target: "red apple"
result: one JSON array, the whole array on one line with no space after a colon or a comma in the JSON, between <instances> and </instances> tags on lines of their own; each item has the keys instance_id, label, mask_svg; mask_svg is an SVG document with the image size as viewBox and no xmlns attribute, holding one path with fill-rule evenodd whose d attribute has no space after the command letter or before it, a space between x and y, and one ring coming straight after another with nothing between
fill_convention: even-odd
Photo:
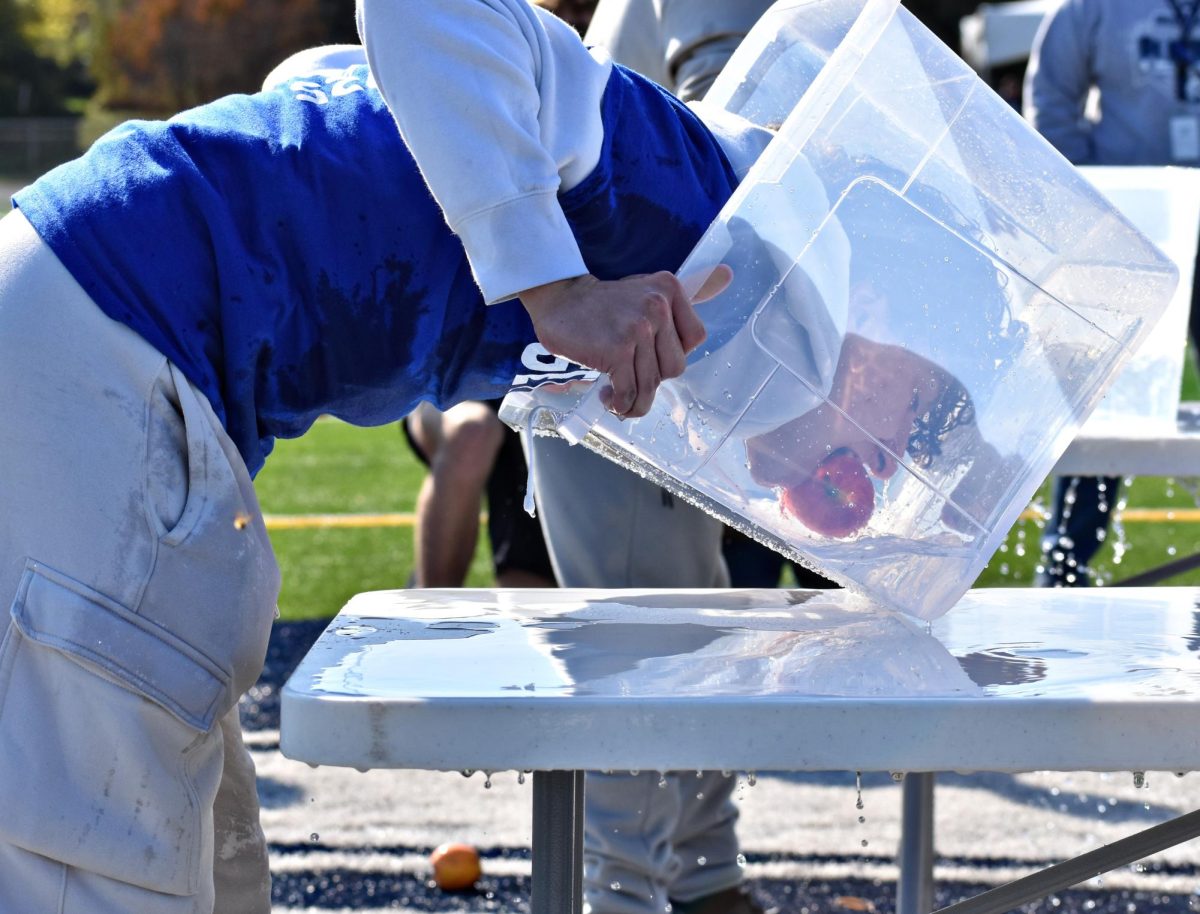
<instances>
[{"instance_id":1,"label":"red apple","mask_svg":"<svg viewBox=\"0 0 1200 914\"><path fill-rule=\"evenodd\" d=\"M814 532L831 537L847 537L863 528L871 518L875 505L874 487L863 463L853 451L844 449L835 452L822 460L808 478L783 490L782 503L785 510Z\"/></svg>"}]
</instances>

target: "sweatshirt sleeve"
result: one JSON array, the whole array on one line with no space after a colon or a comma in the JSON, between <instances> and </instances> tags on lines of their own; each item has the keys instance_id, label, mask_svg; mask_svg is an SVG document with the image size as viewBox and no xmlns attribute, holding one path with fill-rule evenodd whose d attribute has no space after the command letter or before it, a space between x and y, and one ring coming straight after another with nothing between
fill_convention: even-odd
<instances>
[{"instance_id":1,"label":"sweatshirt sleeve","mask_svg":"<svg viewBox=\"0 0 1200 914\"><path fill-rule=\"evenodd\" d=\"M1033 127L1074 164L1087 164L1094 158L1090 133L1084 120L1084 110L1093 81L1092 46L1097 25L1084 2L1068 0L1043 22L1033 46L1024 89L1024 114Z\"/></svg>"},{"instance_id":2,"label":"sweatshirt sleeve","mask_svg":"<svg viewBox=\"0 0 1200 914\"><path fill-rule=\"evenodd\" d=\"M600 104L611 66L606 56L592 57L569 25L523 0L359 0L357 10L359 31L372 73L405 141L452 230L461 238L476 281L490 304L536 286L588 272L556 196L584 179L598 161L603 137Z\"/></svg>"}]
</instances>

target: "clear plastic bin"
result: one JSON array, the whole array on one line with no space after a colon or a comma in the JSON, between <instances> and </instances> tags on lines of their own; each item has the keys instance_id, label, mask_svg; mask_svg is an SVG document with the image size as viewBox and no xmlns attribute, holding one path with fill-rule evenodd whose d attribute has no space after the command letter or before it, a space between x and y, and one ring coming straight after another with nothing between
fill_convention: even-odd
<instances>
[{"instance_id":1,"label":"clear plastic bin","mask_svg":"<svg viewBox=\"0 0 1200 914\"><path fill-rule=\"evenodd\" d=\"M715 85L708 99L778 134L678 273L687 288L695 291L720 263L733 268L729 289L698 308L709 334L682 377L664 384L646 418L622 422L599 407L598 386L549 385L510 394L500 415L510 423L573 438L668 488L771 547L885 604L928 620L943 614L971 585L1114 374L1165 308L1177 283L1175 266L957 57L894 0L782 0L762 18Z\"/></svg>"},{"instance_id":2,"label":"clear plastic bin","mask_svg":"<svg viewBox=\"0 0 1200 914\"><path fill-rule=\"evenodd\" d=\"M1197 242L1200 231L1200 169L1173 167L1133 166L1086 166L1079 169L1129 220L1171 258L1179 272L1179 283L1164 315L1133 354L1084 427L1084 434L1100 436L1115 428L1125 435L1132 431L1173 433L1176 428L1187 340Z\"/></svg>"}]
</instances>

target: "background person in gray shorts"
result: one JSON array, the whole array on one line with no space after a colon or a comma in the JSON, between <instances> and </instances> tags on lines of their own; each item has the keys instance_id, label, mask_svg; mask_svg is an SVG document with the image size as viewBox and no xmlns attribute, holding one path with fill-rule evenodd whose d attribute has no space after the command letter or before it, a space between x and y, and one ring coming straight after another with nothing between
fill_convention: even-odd
<instances>
[{"instance_id":1,"label":"background person in gray shorts","mask_svg":"<svg viewBox=\"0 0 1200 914\"><path fill-rule=\"evenodd\" d=\"M732 797L738 779L724 772L690 772L588 773L585 797L585 894L592 914L702 914L751 914L761 910L743 890L736 829L737 809ZM533 448L533 482L537 507L558 581L564 587L727 587L731 581L722 554L723 523L655 485L580 446L572 447L557 438L535 437L525 445ZM608 49L614 59L674 91L684 102L701 99L750 27L771 4L762 0L600 0L584 42Z\"/></svg>"}]
</instances>

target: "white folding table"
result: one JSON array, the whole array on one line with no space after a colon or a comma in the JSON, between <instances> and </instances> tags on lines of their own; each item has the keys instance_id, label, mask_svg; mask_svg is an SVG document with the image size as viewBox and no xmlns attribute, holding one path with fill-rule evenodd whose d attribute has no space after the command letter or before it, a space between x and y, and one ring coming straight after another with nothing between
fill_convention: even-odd
<instances>
[{"instance_id":1,"label":"white folding table","mask_svg":"<svg viewBox=\"0 0 1200 914\"><path fill-rule=\"evenodd\" d=\"M1161 429L1133 424L1123 428L1095 428L1088 426L1076 436L1053 469L1053 475L1070 476L1200 476L1200 403L1186 402L1180 405L1175 429Z\"/></svg>"},{"instance_id":2,"label":"white folding table","mask_svg":"<svg viewBox=\"0 0 1200 914\"><path fill-rule=\"evenodd\" d=\"M337 615L282 690L282 754L308 763L355 767L534 772L532 911L540 914L580 911L584 770L886 771L915 775L940 771L1191 771L1200 769L1200 590L1162 587L1120 590L975 589L932 626L869 605L842 591L466 590L373 592L357 596ZM964 914L1001 912L1200 834L1200 813L1193 813L944 910ZM928 885L905 893L905 879L920 881L921 871L902 868L900 910L928 910ZM933 854L918 840L916 854Z\"/></svg>"},{"instance_id":3,"label":"white folding table","mask_svg":"<svg viewBox=\"0 0 1200 914\"><path fill-rule=\"evenodd\" d=\"M1200 403L1186 402L1179 406L1176 428L1167 430L1133 424L1123 428L1087 428L1073 440L1052 471L1054 476L1165 476L1200 477ZM1200 554L1191 554L1171 561L1121 581L1116 581L1110 586L1137 586L1155 584L1200 566Z\"/></svg>"}]
</instances>

